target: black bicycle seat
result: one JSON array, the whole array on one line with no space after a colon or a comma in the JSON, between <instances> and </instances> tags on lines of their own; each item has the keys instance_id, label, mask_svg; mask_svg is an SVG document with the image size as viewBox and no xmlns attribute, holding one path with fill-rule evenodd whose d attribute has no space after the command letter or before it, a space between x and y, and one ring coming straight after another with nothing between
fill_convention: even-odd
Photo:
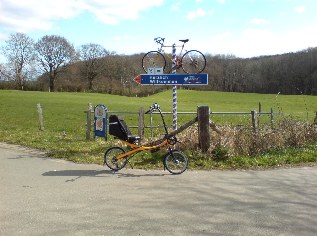
<instances>
[{"instance_id":1,"label":"black bicycle seat","mask_svg":"<svg viewBox=\"0 0 317 236\"><path fill-rule=\"evenodd\" d=\"M184 39L186 40L178 40L181 42L186 43L190 40L188 39Z\"/></svg>"}]
</instances>

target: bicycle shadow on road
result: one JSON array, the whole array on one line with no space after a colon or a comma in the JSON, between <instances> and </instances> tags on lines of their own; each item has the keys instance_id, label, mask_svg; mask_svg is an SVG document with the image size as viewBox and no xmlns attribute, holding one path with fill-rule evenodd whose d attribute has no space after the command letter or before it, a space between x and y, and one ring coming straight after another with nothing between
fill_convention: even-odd
<instances>
[{"instance_id":1,"label":"bicycle shadow on road","mask_svg":"<svg viewBox=\"0 0 317 236\"><path fill-rule=\"evenodd\" d=\"M66 182L72 182L80 178L85 177L107 177L103 174L111 174L109 170L56 170L52 171L49 171L42 174L42 176L61 177L76 177L65 181Z\"/></svg>"},{"instance_id":2,"label":"bicycle shadow on road","mask_svg":"<svg viewBox=\"0 0 317 236\"><path fill-rule=\"evenodd\" d=\"M170 175L169 174L159 173L144 173L140 174L139 172L139 174L133 173L115 172L113 173L119 178L123 178L123 177L127 178L132 177L132 178L139 177L137 178L142 177L162 177L166 175Z\"/></svg>"},{"instance_id":3,"label":"bicycle shadow on road","mask_svg":"<svg viewBox=\"0 0 317 236\"><path fill-rule=\"evenodd\" d=\"M106 177L115 176L118 178L125 178L146 177L155 177L164 176L167 174L161 173L131 173L129 170L129 173L120 172L116 172L111 170L55 170L53 171L49 171L42 174L42 176L48 176L55 177L59 176L72 177L76 177L76 178L69 180L64 181L67 182L74 181L82 177Z\"/></svg>"}]
</instances>

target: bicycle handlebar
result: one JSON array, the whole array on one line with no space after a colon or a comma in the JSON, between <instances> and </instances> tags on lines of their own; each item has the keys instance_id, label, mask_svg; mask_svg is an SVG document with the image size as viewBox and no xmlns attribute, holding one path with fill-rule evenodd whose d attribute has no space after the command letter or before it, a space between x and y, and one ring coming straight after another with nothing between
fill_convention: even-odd
<instances>
[{"instance_id":1,"label":"bicycle handlebar","mask_svg":"<svg viewBox=\"0 0 317 236\"><path fill-rule=\"evenodd\" d=\"M158 110L159 112L163 123L164 129L166 133L166 137L168 137L168 129L167 129L163 114L162 114L159 104L155 103L154 103L147 112L144 113L146 114L151 113L155 110Z\"/></svg>"},{"instance_id":2,"label":"bicycle handlebar","mask_svg":"<svg viewBox=\"0 0 317 236\"><path fill-rule=\"evenodd\" d=\"M154 41L159 44L162 45L163 45L165 38L159 37L155 38L154 37Z\"/></svg>"},{"instance_id":3,"label":"bicycle handlebar","mask_svg":"<svg viewBox=\"0 0 317 236\"><path fill-rule=\"evenodd\" d=\"M151 113L155 110L159 110L160 112L160 106L156 103L154 103L147 112L144 113L146 114Z\"/></svg>"}]
</instances>

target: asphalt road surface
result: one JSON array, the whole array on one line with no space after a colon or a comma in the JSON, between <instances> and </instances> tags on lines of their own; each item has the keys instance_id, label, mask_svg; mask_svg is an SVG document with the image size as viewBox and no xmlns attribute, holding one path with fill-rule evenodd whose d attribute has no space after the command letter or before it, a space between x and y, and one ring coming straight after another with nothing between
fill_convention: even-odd
<instances>
[{"instance_id":1,"label":"asphalt road surface","mask_svg":"<svg viewBox=\"0 0 317 236\"><path fill-rule=\"evenodd\" d=\"M152 171L124 169L119 172L114 173L98 165L85 165L47 158L44 153L17 146L0 143L0 236L28 235L32 236L43 235L173 235L277 235L281 236L298 235L317 236L317 167L307 167L261 171L187 171L180 175L171 175L166 171L160 170Z\"/></svg>"}]
</instances>

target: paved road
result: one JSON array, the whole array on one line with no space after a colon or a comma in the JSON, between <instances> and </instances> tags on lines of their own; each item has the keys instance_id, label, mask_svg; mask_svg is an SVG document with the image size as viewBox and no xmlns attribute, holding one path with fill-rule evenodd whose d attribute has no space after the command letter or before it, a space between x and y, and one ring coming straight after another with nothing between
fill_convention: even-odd
<instances>
[{"instance_id":1,"label":"paved road","mask_svg":"<svg viewBox=\"0 0 317 236\"><path fill-rule=\"evenodd\" d=\"M175 176L163 171L150 171L125 169L116 174L98 165L80 165L69 162L48 158L42 153L16 146L0 143L0 236L29 235L159 235L281 235L308 235L317 236L317 167L309 167L260 171L187 171L181 175Z\"/></svg>"}]
</instances>

